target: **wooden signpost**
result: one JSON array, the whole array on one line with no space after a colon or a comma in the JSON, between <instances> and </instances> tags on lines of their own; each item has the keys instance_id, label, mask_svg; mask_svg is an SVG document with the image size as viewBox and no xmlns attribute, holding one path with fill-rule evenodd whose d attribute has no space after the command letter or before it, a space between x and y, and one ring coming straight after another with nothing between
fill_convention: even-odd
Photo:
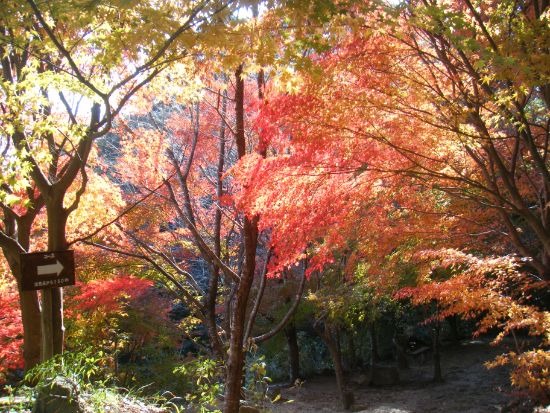
<instances>
[{"instance_id":1,"label":"wooden signpost","mask_svg":"<svg viewBox=\"0 0 550 413\"><path fill-rule=\"evenodd\" d=\"M22 289L26 291L43 289L66 286L75 284L75 272L74 253L71 249L66 251L29 253L20 255L20 266L22 277Z\"/></svg>"}]
</instances>

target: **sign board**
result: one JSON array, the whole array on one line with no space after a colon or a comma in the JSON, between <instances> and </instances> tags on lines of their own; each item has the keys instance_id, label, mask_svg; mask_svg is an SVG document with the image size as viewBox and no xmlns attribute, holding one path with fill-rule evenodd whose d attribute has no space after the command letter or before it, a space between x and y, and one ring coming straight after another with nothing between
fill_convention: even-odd
<instances>
[{"instance_id":1,"label":"sign board","mask_svg":"<svg viewBox=\"0 0 550 413\"><path fill-rule=\"evenodd\" d=\"M68 250L69 251L43 252L20 254L20 268L22 276L22 289L26 291L66 286L75 284L75 274L74 251Z\"/></svg>"}]
</instances>

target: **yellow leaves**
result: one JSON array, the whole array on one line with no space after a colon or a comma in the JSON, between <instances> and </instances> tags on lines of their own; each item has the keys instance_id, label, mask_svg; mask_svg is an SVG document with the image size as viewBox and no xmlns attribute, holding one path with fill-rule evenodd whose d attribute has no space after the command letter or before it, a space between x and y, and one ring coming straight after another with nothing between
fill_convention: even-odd
<instances>
[{"instance_id":1,"label":"yellow leaves","mask_svg":"<svg viewBox=\"0 0 550 413\"><path fill-rule=\"evenodd\" d=\"M178 103L184 105L199 100L203 94L204 90L204 85L191 58L177 61L150 82L139 94L134 100L131 109L139 113L148 113L151 109L152 105L162 102L168 104Z\"/></svg>"},{"instance_id":2,"label":"yellow leaves","mask_svg":"<svg viewBox=\"0 0 550 413\"><path fill-rule=\"evenodd\" d=\"M196 33L192 32L186 32L179 36L178 41L178 43L182 45L185 49L189 49L190 50L197 46L198 40L198 36Z\"/></svg>"},{"instance_id":3,"label":"yellow leaves","mask_svg":"<svg viewBox=\"0 0 550 413\"><path fill-rule=\"evenodd\" d=\"M532 350L526 351L522 353L510 352L504 355L498 356L494 361L485 364L489 368L493 368L504 365L510 364L513 369L510 376L513 385L521 390L526 391L532 399L541 404L547 404L550 400L550 351L539 348Z\"/></svg>"},{"instance_id":4,"label":"yellow leaves","mask_svg":"<svg viewBox=\"0 0 550 413\"><path fill-rule=\"evenodd\" d=\"M274 84L277 89L286 92L291 93L295 93L299 92L303 84L303 77L290 67L285 67L276 73L274 77Z\"/></svg>"},{"instance_id":5,"label":"yellow leaves","mask_svg":"<svg viewBox=\"0 0 550 413\"><path fill-rule=\"evenodd\" d=\"M113 7L121 9L130 9L138 5L140 1L136 0L112 0L109 2L111 7ZM99 4L93 0L78 0L78 3L82 5L83 6L94 4Z\"/></svg>"},{"instance_id":6,"label":"yellow leaves","mask_svg":"<svg viewBox=\"0 0 550 413\"><path fill-rule=\"evenodd\" d=\"M89 180L86 187L86 191L80 201L79 208L69 216L68 223L68 232L73 239L89 235L97 229L114 219L122 210L125 204L119 187L115 185L104 175L100 175L88 170ZM64 206L67 207L75 200L76 192L82 183L78 180L71 188L64 201Z\"/></svg>"},{"instance_id":7,"label":"yellow leaves","mask_svg":"<svg viewBox=\"0 0 550 413\"><path fill-rule=\"evenodd\" d=\"M196 317L192 316L187 316L180 322L179 327L185 332L186 332L190 333L191 331L202 323L202 320Z\"/></svg>"}]
</instances>

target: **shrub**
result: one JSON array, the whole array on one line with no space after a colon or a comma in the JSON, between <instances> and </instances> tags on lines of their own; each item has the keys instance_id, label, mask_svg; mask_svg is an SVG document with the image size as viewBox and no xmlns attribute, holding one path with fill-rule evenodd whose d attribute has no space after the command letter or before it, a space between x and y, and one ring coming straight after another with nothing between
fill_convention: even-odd
<instances>
[{"instance_id":1,"label":"shrub","mask_svg":"<svg viewBox=\"0 0 550 413\"><path fill-rule=\"evenodd\" d=\"M0 329L0 385L5 383L9 372L16 369L22 369L24 364L23 355L23 331L17 289L15 283L11 282L0 276L0 324L2 327Z\"/></svg>"},{"instance_id":2,"label":"shrub","mask_svg":"<svg viewBox=\"0 0 550 413\"><path fill-rule=\"evenodd\" d=\"M212 412L221 412L216 407L219 398L223 391L222 378L223 370L220 365L219 361L205 357L198 357L189 360L182 365L175 368L173 372L180 376L185 380L189 386L185 399L201 413Z\"/></svg>"}]
</instances>

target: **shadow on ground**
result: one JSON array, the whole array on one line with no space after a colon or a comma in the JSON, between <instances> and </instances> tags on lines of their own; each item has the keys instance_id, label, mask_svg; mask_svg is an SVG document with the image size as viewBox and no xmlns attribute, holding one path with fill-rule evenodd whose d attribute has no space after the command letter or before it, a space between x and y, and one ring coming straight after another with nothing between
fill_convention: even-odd
<instances>
[{"instance_id":1,"label":"shadow on ground","mask_svg":"<svg viewBox=\"0 0 550 413\"><path fill-rule=\"evenodd\" d=\"M431 360L413 362L408 370L400 370L400 384L389 387L371 387L364 385L350 385L355 397L355 402L351 411L365 413L485 413L500 412L511 400L511 389L508 383L508 373L505 368L487 369L483 364L507 349L503 347L493 347L483 341L469 341L456 346L443 349L442 356L443 383L435 383L431 382L432 370ZM342 411L336 388L335 377L317 377L307 381L299 388L282 389L281 394L283 402L266 407L266 411L277 413L299 412L308 413L335 412Z\"/></svg>"}]
</instances>

